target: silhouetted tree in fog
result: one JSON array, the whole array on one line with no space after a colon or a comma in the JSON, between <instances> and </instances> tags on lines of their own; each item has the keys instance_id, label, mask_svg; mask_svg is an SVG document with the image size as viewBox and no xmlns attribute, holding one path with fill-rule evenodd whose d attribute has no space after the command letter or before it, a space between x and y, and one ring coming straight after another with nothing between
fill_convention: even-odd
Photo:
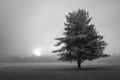
<instances>
[{"instance_id":1,"label":"silhouetted tree in fog","mask_svg":"<svg viewBox=\"0 0 120 80\"><path fill-rule=\"evenodd\" d=\"M85 61L86 60L90 60L90 61L94 59L96 59L102 57L108 57L109 55L103 53L104 50L107 44L103 39L103 36L98 34L94 25L90 23L90 22L92 18L90 16L89 18L89 13L87 12L83 9L82 10L78 9L77 11L69 12L68 16L67 14L66 17L66 23L63 25L67 26L64 28L65 32L64 33L64 37L58 38L55 39L59 41L56 45L56 46L60 46L62 47L58 50L52 51L54 52L58 52L59 56L60 56L59 60L66 61L77 61L78 67L78 69L81 69L81 63Z\"/></svg>"}]
</instances>

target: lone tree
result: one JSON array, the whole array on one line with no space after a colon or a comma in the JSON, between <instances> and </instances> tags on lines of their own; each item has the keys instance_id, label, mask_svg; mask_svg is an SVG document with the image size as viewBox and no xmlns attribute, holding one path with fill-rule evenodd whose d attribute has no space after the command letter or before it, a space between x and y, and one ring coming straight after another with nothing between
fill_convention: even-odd
<instances>
[{"instance_id":1,"label":"lone tree","mask_svg":"<svg viewBox=\"0 0 120 80\"><path fill-rule=\"evenodd\" d=\"M90 61L94 59L96 59L102 57L108 57L109 55L103 53L103 51L105 48L107 44L103 39L103 36L98 34L98 32L97 32L95 27L92 23L91 25L90 22L92 18L90 16L89 18L89 13L87 12L83 9L82 10L78 9L77 11L69 12L68 16L67 14L66 17L66 23L63 24L67 27L64 28L65 32L64 33L64 37L58 38L55 39L59 41L55 46L59 46L62 47L58 50L52 51L55 52L59 52L59 54L60 58L57 60L68 61L76 61L78 66L78 69L81 69L81 63L85 61L86 60L90 60Z\"/></svg>"}]
</instances>

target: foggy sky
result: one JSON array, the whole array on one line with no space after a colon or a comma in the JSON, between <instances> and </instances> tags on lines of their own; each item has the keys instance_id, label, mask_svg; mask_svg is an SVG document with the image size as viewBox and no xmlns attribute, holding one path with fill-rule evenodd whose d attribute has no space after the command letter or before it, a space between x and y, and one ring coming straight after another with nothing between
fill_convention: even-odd
<instances>
[{"instance_id":1,"label":"foggy sky","mask_svg":"<svg viewBox=\"0 0 120 80\"><path fill-rule=\"evenodd\" d=\"M105 36L105 41L109 44L106 49L105 52L107 54L119 54L120 50L120 46L119 48L120 42L120 36L119 38L120 32L120 12L119 8L120 2L119 0L0 0L0 56L1 58L5 56L12 55L31 55L32 51L33 48L37 47L41 49L43 54L51 54L51 52L55 49L54 45L56 44L55 38L58 37L62 36L64 25L65 19L65 15L69 12L79 9L84 9L89 12L91 17L93 17L93 18L91 23L95 24L96 28L99 33L100 34Z\"/></svg>"}]
</instances>

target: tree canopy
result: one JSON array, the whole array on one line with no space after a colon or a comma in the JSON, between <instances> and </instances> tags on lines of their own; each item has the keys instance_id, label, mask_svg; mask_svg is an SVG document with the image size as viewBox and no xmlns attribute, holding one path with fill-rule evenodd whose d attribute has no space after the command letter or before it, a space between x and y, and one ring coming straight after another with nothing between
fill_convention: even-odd
<instances>
[{"instance_id":1,"label":"tree canopy","mask_svg":"<svg viewBox=\"0 0 120 80\"><path fill-rule=\"evenodd\" d=\"M78 69L79 68L81 67L81 63L85 61L86 60L91 60L96 59L102 57L108 57L109 55L103 53L104 50L107 44L103 39L104 37L97 32L96 29L95 25L90 23L90 22L92 19L93 18L89 17L89 12L88 12L83 9L78 9L77 11L69 12L67 16L66 14L66 22L64 24L65 26L63 34L64 34L64 37L56 38L57 41L58 39L58 43L54 46L60 46L62 47L58 50L52 51L54 52L58 52L59 56L60 56L59 60L66 61L77 61L78 65Z\"/></svg>"}]
</instances>

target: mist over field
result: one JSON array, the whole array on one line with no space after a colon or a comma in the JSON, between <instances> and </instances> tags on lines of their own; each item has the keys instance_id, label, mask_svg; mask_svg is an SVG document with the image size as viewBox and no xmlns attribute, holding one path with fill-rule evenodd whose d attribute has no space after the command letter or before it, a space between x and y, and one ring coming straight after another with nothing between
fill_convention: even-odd
<instances>
[{"instance_id":1,"label":"mist over field","mask_svg":"<svg viewBox=\"0 0 120 80\"><path fill-rule=\"evenodd\" d=\"M64 64L65 63L67 66L67 64L71 64L75 65L76 64L73 60L72 64L71 62L66 62L68 63L64 62L56 60L60 57L59 56L49 55L50 56L46 55L44 55L40 57L31 56L33 57L26 57L12 56L7 57L4 59L0 59L0 63L9 63L7 64L12 63L39 63L37 64L46 63L55 63L53 64L61 63L62 66L62 62ZM91 61L87 61L83 62L83 65L120 65L120 56L119 55L115 55L107 58L102 58Z\"/></svg>"}]
</instances>

